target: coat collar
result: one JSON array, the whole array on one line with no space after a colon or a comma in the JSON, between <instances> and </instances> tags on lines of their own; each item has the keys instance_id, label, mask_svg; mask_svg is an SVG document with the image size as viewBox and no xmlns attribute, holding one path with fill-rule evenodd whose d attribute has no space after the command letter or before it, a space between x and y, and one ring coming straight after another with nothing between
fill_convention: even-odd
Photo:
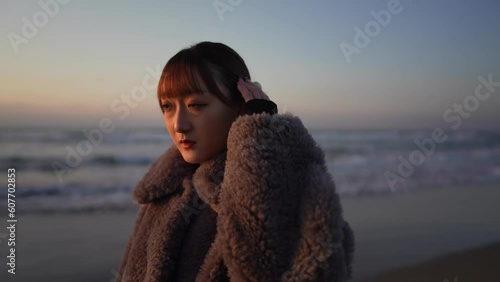
<instances>
[{"instance_id":1,"label":"coat collar","mask_svg":"<svg viewBox=\"0 0 500 282\"><path fill-rule=\"evenodd\" d=\"M217 207L219 203L219 194L223 179L224 175L226 159L227 155L227 149L220 153L210 160L200 165L200 166L195 172L192 179L193 181L193 185L198 195L204 202L210 204L217 212Z\"/></svg>"},{"instance_id":2,"label":"coat collar","mask_svg":"<svg viewBox=\"0 0 500 282\"><path fill-rule=\"evenodd\" d=\"M182 188L182 182L185 177L193 174L193 173L199 165L185 162L181 154L174 144L169 149L158 158L151 166L143 178L138 184L133 194L133 197L136 202L140 204L144 204L150 202L178 191Z\"/></svg>"},{"instance_id":3,"label":"coat collar","mask_svg":"<svg viewBox=\"0 0 500 282\"><path fill-rule=\"evenodd\" d=\"M189 184L192 178L192 183L201 199L207 203L214 205L218 205L218 194L223 178L224 171L227 152L227 149L217 155L212 159L200 165L187 163L183 158L176 146L173 145L153 163L143 178L138 184L133 194L133 199L139 204L144 204L183 190L187 179Z\"/></svg>"}]
</instances>

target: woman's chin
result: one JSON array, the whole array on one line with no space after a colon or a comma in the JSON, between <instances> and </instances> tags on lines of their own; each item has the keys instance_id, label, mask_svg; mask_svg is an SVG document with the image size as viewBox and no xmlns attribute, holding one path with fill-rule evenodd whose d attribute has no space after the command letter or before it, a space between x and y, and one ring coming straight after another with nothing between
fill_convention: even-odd
<instances>
[{"instance_id":1,"label":"woman's chin","mask_svg":"<svg viewBox=\"0 0 500 282\"><path fill-rule=\"evenodd\" d=\"M181 154L185 162L192 164L198 164L200 163L197 157L190 153L182 152L181 153Z\"/></svg>"},{"instance_id":2,"label":"woman's chin","mask_svg":"<svg viewBox=\"0 0 500 282\"><path fill-rule=\"evenodd\" d=\"M203 156L201 156L195 152L191 150L186 151L185 149L181 148L179 148L180 151L183 158L185 162L192 164L201 164L204 160Z\"/></svg>"},{"instance_id":3,"label":"woman's chin","mask_svg":"<svg viewBox=\"0 0 500 282\"><path fill-rule=\"evenodd\" d=\"M223 149L210 151L202 150L201 150L197 148L188 148L178 147L179 150L185 162L192 164L201 164L212 159L219 154L220 154L225 147Z\"/></svg>"}]
</instances>

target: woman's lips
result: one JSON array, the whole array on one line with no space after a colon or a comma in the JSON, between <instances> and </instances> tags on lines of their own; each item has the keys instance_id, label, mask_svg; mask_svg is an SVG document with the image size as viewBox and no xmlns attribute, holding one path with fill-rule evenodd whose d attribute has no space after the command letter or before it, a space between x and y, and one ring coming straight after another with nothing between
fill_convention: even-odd
<instances>
[{"instance_id":1,"label":"woman's lips","mask_svg":"<svg viewBox=\"0 0 500 282\"><path fill-rule=\"evenodd\" d=\"M181 141L181 143L180 143L183 148L188 149L192 148L196 143L197 142L191 141Z\"/></svg>"}]
</instances>

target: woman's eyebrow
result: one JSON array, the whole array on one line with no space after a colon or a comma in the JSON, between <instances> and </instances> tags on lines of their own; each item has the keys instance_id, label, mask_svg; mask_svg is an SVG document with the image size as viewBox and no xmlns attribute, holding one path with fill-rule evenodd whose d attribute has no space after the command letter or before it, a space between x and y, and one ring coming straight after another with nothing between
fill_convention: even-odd
<instances>
[{"instance_id":1,"label":"woman's eyebrow","mask_svg":"<svg viewBox=\"0 0 500 282\"><path fill-rule=\"evenodd\" d=\"M192 96L196 94L201 95L206 94L204 93L209 93L209 91L207 90L203 90L199 89L201 90L194 90L189 93L188 96Z\"/></svg>"},{"instance_id":2,"label":"woman's eyebrow","mask_svg":"<svg viewBox=\"0 0 500 282\"><path fill-rule=\"evenodd\" d=\"M194 91L193 92L187 93L181 97L178 97L178 99L183 100L191 98L195 98L201 96L206 96L203 94L210 93L207 91L202 92Z\"/></svg>"},{"instance_id":3,"label":"woman's eyebrow","mask_svg":"<svg viewBox=\"0 0 500 282\"><path fill-rule=\"evenodd\" d=\"M174 98L168 98L168 97L160 99L160 101L162 104L170 101L177 100L184 100L189 98L201 96L205 94L206 93L210 93L207 91L192 91L182 96Z\"/></svg>"}]
</instances>

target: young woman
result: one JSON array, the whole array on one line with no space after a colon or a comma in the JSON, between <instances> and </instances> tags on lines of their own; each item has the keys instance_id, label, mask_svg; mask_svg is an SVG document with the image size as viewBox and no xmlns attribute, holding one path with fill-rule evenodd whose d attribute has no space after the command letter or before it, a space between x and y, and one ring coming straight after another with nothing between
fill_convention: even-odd
<instances>
[{"instance_id":1,"label":"young woman","mask_svg":"<svg viewBox=\"0 0 500 282\"><path fill-rule=\"evenodd\" d=\"M288 113L278 115L276 106L256 83L252 82L244 60L231 48L221 43L201 42L179 52L169 60L164 69L158 85L158 98L165 123L173 144L150 168L135 190L133 197L140 206L134 229L121 264L117 281L344 281L350 278L354 246L353 232L343 217L341 205L332 179L326 168L322 150L318 147L298 117Z\"/></svg>"}]
</instances>

